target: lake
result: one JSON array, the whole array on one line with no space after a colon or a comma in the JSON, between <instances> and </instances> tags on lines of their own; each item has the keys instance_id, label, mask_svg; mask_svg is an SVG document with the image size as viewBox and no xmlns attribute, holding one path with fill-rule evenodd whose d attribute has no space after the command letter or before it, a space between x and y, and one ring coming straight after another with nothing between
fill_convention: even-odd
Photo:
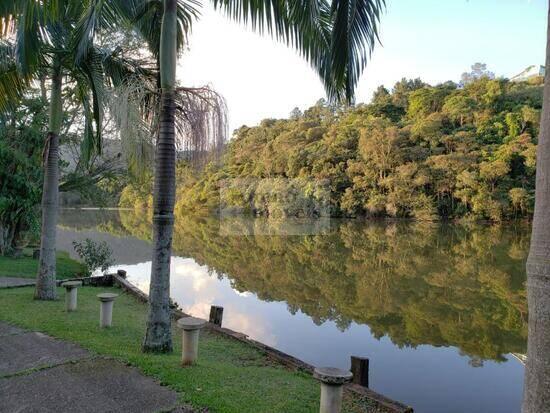
<instances>
[{"instance_id":1,"label":"lake","mask_svg":"<svg viewBox=\"0 0 550 413\"><path fill-rule=\"evenodd\" d=\"M175 226L171 272L171 296L185 312L207 319L211 304L224 306L224 325L317 366L326 365L348 368L350 355L368 357L370 361L370 388L411 406L419 413L520 412L524 367L521 360L526 352L527 315L525 262L529 246L529 225L519 223L498 226L352 220L294 221L280 222L249 218L177 217ZM148 293L151 250L151 217L146 213L117 210L63 210L59 221L58 248L72 252L71 241L89 238L106 241L114 251L117 269L125 269L131 282Z\"/></svg>"}]
</instances>

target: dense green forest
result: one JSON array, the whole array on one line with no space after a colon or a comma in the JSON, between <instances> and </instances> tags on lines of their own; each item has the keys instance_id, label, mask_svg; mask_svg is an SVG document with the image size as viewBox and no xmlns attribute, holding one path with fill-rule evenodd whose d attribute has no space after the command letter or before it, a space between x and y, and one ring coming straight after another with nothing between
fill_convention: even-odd
<instances>
[{"instance_id":1,"label":"dense green forest","mask_svg":"<svg viewBox=\"0 0 550 413\"><path fill-rule=\"evenodd\" d=\"M450 82L431 87L418 79L399 81L390 92L383 87L377 89L370 104L361 104L351 107L331 107L322 100L303 113L295 108L288 119L265 119L259 126L238 128L219 161L211 163L198 174L181 162L178 171L177 212L198 211L246 212L273 217L328 215L332 216L407 217L423 220L443 218L487 219L495 221L531 216L533 203L536 144L542 99L542 77L526 82L517 82L480 76L460 85ZM142 181L123 190L120 206L147 206L151 183Z\"/></svg>"}]
</instances>

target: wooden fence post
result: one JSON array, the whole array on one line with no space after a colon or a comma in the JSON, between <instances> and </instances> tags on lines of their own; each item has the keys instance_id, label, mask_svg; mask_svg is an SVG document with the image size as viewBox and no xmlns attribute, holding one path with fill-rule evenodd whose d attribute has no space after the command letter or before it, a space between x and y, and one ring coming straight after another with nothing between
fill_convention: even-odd
<instances>
[{"instance_id":1,"label":"wooden fence post","mask_svg":"<svg viewBox=\"0 0 550 413\"><path fill-rule=\"evenodd\" d=\"M223 307L219 306L211 306L209 320L209 322L218 326L221 327L222 323L223 315Z\"/></svg>"},{"instance_id":2,"label":"wooden fence post","mask_svg":"<svg viewBox=\"0 0 550 413\"><path fill-rule=\"evenodd\" d=\"M369 388L369 359L367 358L359 357L355 356L351 356L351 371L353 374L353 383L358 384L365 387Z\"/></svg>"}]
</instances>

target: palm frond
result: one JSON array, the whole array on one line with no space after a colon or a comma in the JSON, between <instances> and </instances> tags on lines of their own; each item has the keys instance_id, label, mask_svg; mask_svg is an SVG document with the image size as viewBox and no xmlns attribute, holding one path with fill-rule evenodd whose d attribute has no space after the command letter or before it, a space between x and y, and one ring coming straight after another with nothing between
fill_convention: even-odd
<instances>
[{"instance_id":1,"label":"palm frond","mask_svg":"<svg viewBox=\"0 0 550 413\"><path fill-rule=\"evenodd\" d=\"M75 97L82 107L84 118L84 123L83 138L80 143L80 161L84 163L84 165L88 166L94 154L95 150L94 141L95 143L93 124L93 112L88 88L85 81L81 81L76 83L75 92Z\"/></svg>"},{"instance_id":2,"label":"palm frond","mask_svg":"<svg viewBox=\"0 0 550 413\"><path fill-rule=\"evenodd\" d=\"M27 1L28 0L13 0L11 1L4 1L0 2L0 38L6 38L14 34L16 26L17 18L21 13Z\"/></svg>"},{"instance_id":3,"label":"palm frond","mask_svg":"<svg viewBox=\"0 0 550 413\"><path fill-rule=\"evenodd\" d=\"M15 50L14 45L6 41L0 40L0 112L2 112L17 106L25 91L31 83L32 76L26 76L21 74L17 69L15 55Z\"/></svg>"},{"instance_id":4,"label":"palm frond","mask_svg":"<svg viewBox=\"0 0 550 413\"><path fill-rule=\"evenodd\" d=\"M21 15L18 18L16 33L16 49L15 49L17 64L22 73L26 74L30 72L38 66L40 51L44 34L44 29L41 23L43 22L43 14L39 3L32 0L26 0L21 11Z\"/></svg>"},{"instance_id":5,"label":"palm frond","mask_svg":"<svg viewBox=\"0 0 550 413\"><path fill-rule=\"evenodd\" d=\"M95 46L96 53L100 53L105 77L111 87L117 87L123 85L129 78L133 81L139 80L152 87L155 83L158 76L158 71L155 64L146 58L134 57L128 57L123 54L121 48L117 48L113 50L97 46Z\"/></svg>"},{"instance_id":6,"label":"palm frond","mask_svg":"<svg viewBox=\"0 0 550 413\"><path fill-rule=\"evenodd\" d=\"M116 128L119 132L122 145L122 151L125 155L130 173L135 176L143 176L153 160L154 146L154 138L158 124L156 115L158 110L158 95L155 88L150 88L138 80L128 79L123 83L111 89L108 101L108 109L116 124Z\"/></svg>"},{"instance_id":7,"label":"palm frond","mask_svg":"<svg viewBox=\"0 0 550 413\"><path fill-rule=\"evenodd\" d=\"M15 33L16 23L16 21L13 15L9 14L5 16L0 15L0 38L7 38Z\"/></svg>"},{"instance_id":8,"label":"palm frond","mask_svg":"<svg viewBox=\"0 0 550 413\"><path fill-rule=\"evenodd\" d=\"M149 49L155 58L158 58L160 51L160 37L163 12L163 4L162 0L133 0L134 6L128 9L134 13L128 16L135 28L148 43ZM193 21L197 19L200 15L201 2L197 0L177 0L177 22L178 26L177 43L177 51L181 52L186 43L192 28Z\"/></svg>"},{"instance_id":9,"label":"palm frond","mask_svg":"<svg viewBox=\"0 0 550 413\"><path fill-rule=\"evenodd\" d=\"M248 25L261 33L266 33L296 49L312 66L320 76L330 101L353 101L355 88L372 50L378 38L378 26L381 13L385 6L385 0L309 0L297 0L293 1L277 0L212 0L215 8L223 10L231 19Z\"/></svg>"},{"instance_id":10,"label":"palm frond","mask_svg":"<svg viewBox=\"0 0 550 413\"><path fill-rule=\"evenodd\" d=\"M334 90L329 90L329 95L335 96L340 99L345 96L349 100L353 99L355 88L377 41L379 41L378 25L380 20L380 15L385 6L385 0L333 0L332 5L333 26L332 33L330 71L332 79L328 86Z\"/></svg>"},{"instance_id":11,"label":"palm frond","mask_svg":"<svg viewBox=\"0 0 550 413\"><path fill-rule=\"evenodd\" d=\"M77 63L86 57L88 51L92 46L94 38L99 30L112 31L123 26L128 9L129 5L131 6L132 1L98 0L85 0L82 7L82 15L78 20L72 34L71 45L75 55L75 60Z\"/></svg>"},{"instance_id":12,"label":"palm frond","mask_svg":"<svg viewBox=\"0 0 550 413\"><path fill-rule=\"evenodd\" d=\"M81 92L78 97L82 98L81 103L83 105L86 122L83 146L83 162L88 163L94 154L101 154L102 128L104 105L105 107L105 82L101 57L94 48L90 49L86 56L73 70L71 74L78 84ZM91 92L90 94L83 88L87 88Z\"/></svg>"},{"instance_id":13,"label":"palm frond","mask_svg":"<svg viewBox=\"0 0 550 413\"><path fill-rule=\"evenodd\" d=\"M176 129L176 143L178 150L198 167L204 165L206 161L221 154L221 150L225 144L227 135L227 112L225 100L209 86L197 88L177 87L175 91L176 107L175 125ZM109 101L109 112L115 119L129 167L134 175L139 176L145 172L153 160L153 151L159 126L158 121L158 114L160 98L160 93L153 84L149 87L145 86L138 78L113 88Z\"/></svg>"}]
</instances>

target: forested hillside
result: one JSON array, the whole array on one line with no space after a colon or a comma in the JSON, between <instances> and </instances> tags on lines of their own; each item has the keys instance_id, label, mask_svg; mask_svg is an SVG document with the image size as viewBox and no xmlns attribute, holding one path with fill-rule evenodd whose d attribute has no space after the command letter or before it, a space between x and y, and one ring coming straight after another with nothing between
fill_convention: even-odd
<instances>
[{"instance_id":1,"label":"forested hillside","mask_svg":"<svg viewBox=\"0 0 550 413\"><path fill-rule=\"evenodd\" d=\"M484 77L470 81L461 87L451 82L431 87L416 79L399 81L390 92L381 86L375 93L371 103L347 108L334 108L321 101L303 113L295 109L287 120L265 119L258 127L241 127L230 142L221 161L211 164L198 175L182 164L179 168L177 211L231 211L238 210L271 217L329 215L333 216L408 217L424 220L443 218L463 218L499 220L530 216L532 211L535 169L536 140L542 101L542 78L520 83ZM125 188L120 204L134 206L142 191L135 185Z\"/></svg>"}]
</instances>

